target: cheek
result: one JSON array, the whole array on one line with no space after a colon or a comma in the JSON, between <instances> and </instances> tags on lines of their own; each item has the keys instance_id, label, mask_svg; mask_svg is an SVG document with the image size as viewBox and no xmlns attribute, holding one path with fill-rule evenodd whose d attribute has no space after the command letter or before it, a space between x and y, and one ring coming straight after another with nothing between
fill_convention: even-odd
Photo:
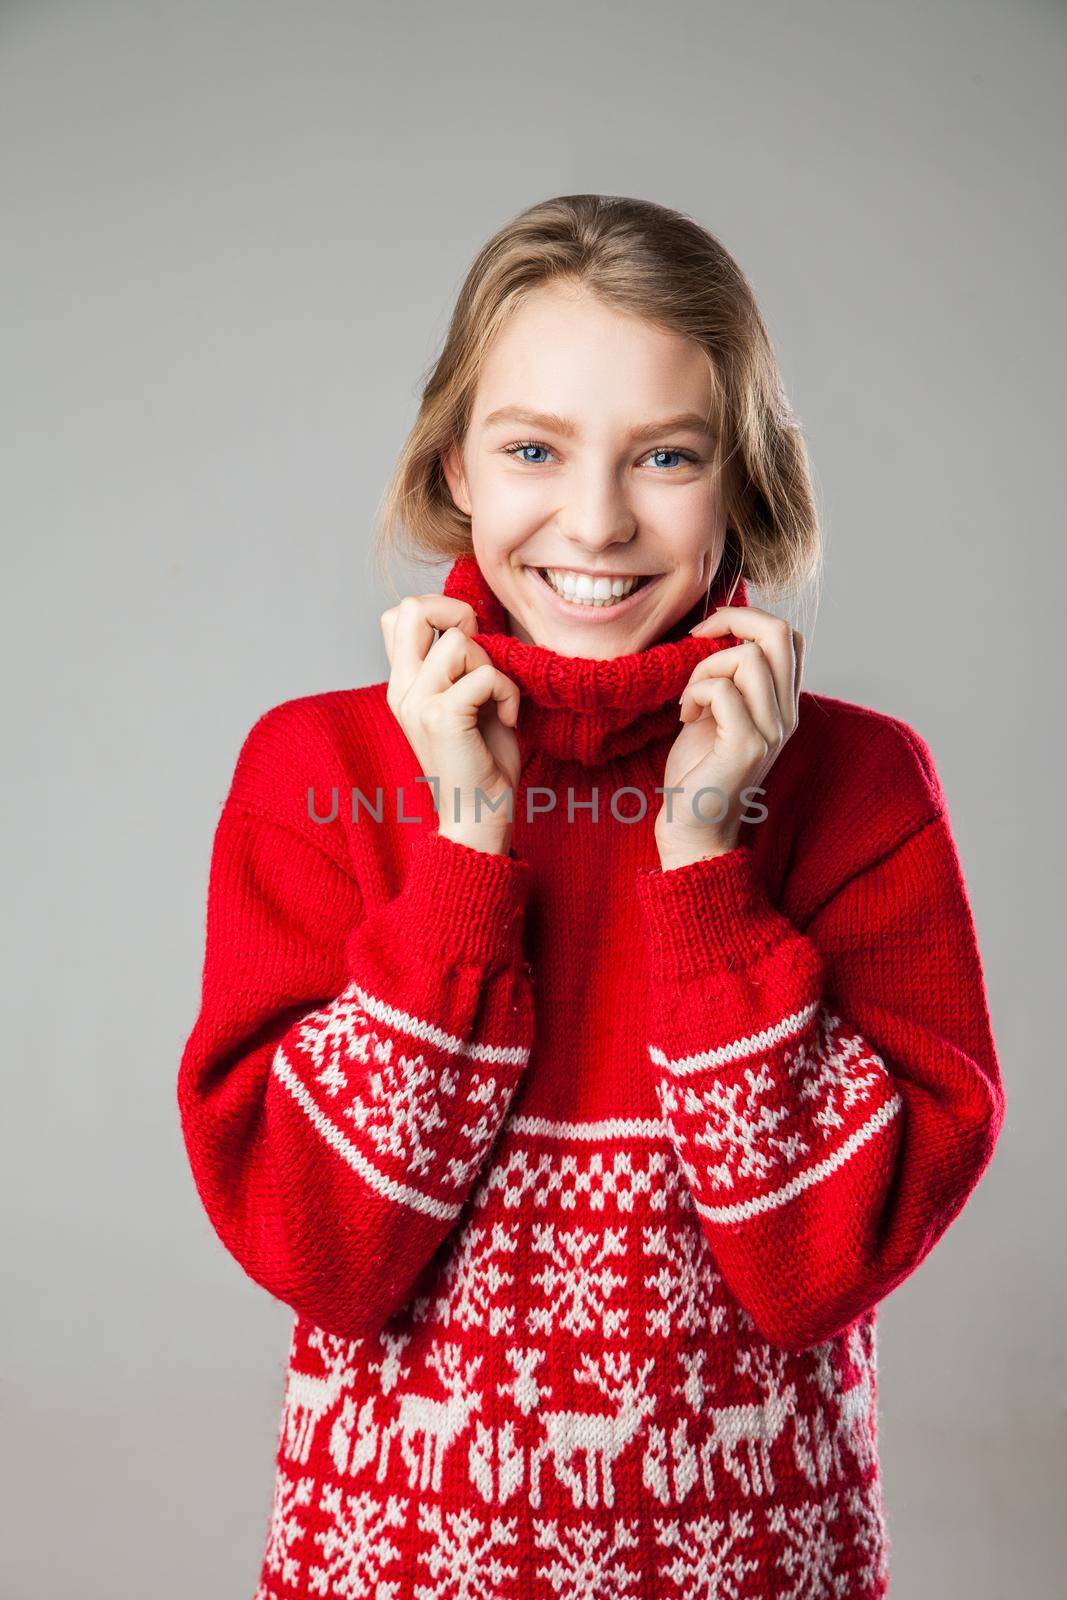
<instances>
[{"instance_id":1,"label":"cheek","mask_svg":"<svg viewBox=\"0 0 1067 1600\"><path fill-rule=\"evenodd\" d=\"M673 485L669 494L664 493L661 485L654 486L658 493L645 490L634 506L646 528L660 535L679 551L696 558L707 549L710 540L725 533L724 519L720 497L714 485L706 480L695 480L690 483Z\"/></svg>"},{"instance_id":2,"label":"cheek","mask_svg":"<svg viewBox=\"0 0 1067 1600\"><path fill-rule=\"evenodd\" d=\"M524 478L514 471L485 474L472 488L472 506L475 517L497 529L521 530L532 522L535 523L552 510L551 492L546 482L534 480L534 473Z\"/></svg>"}]
</instances>

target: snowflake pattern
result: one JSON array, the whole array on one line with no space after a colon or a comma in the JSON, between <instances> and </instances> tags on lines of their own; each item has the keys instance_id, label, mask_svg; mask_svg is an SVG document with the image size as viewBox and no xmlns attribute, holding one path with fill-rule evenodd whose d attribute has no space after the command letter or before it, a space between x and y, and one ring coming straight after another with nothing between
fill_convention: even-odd
<instances>
[{"instance_id":1,"label":"snowflake pattern","mask_svg":"<svg viewBox=\"0 0 1067 1600\"><path fill-rule=\"evenodd\" d=\"M818 1013L815 1040L800 1040L788 1063L789 1076L796 1082L798 1100L809 1105L812 1127L819 1129L826 1140L847 1126L850 1114L887 1086L888 1075L885 1063L861 1036L845 1032L840 1018L823 1008Z\"/></svg>"},{"instance_id":2,"label":"snowflake pattern","mask_svg":"<svg viewBox=\"0 0 1067 1600\"><path fill-rule=\"evenodd\" d=\"M356 997L357 989L351 985L328 1005L311 1013L302 1021L297 1037L297 1049L309 1058L315 1069L317 1080L331 1097L335 1097L349 1086L348 1068L354 1063L364 1067L375 1061L388 1061L392 1051L392 1040L382 1037L376 1024L369 1018Z\"/></svg>"},{"instance_id":3,"label":"snowflake pattern","mask_svg":"<svg viewBox=\"0 0 1067 1600\"><path fill-rule=\"evenodd\" d=\"M309 1566L309 1592L313 1595L338 1597L342 1600L362 1600L369 1595L375 1600L397 1600L399 1585L385 1569L394 1568L403 1553L389 1531L402 1529L406 1520L407 1500L390 1494L383 1503L367 1492L347 1495L339 1488L327 1485L322 1490L321 1509L330 1520L325 1531L314 1536L322 1551L322 1564Z\"/></svg>"},{"instance_id":4,"label":"snowflake pattern","mask_svg":"<svg viewBox=\"0 0 1067 1600\"><path fill-rule=\"evenodd\" d=\"M300 1561L293 1555L294 1547L301 1541L307 1526L301 1519L301 1511L310 1505L314 1488L314 1480L309 1477L293 1478L280 1466L275 1478L269 1534L264 1559L264 1570L287 1585L297 1585L300 1575Z\"/></svg>"},{"instance_id":5,"label":"snowflake pattern","mask_svg":"<svg viewBox=\"0 0 1067 1600\"><path fill-rule=\"evenodd\" d=\"M696 1193L716 1196L761 1187L824 1155L858 1127L864 1110L874 1101L900 1104L884 1061L858 1036L847 1033L838 1017L821 1007L811 1030L774 1060L770 1055L728 1070L701 1067L695 1076L691 1064L664 1060L656 1084L657 1097L685 1176Z\"/></svg>"},{"instance_id":6,"label":"snowflake pattern","mask_svg":"<svg viewBox=\"0 0 1067 1600\"><path fill-rule=\"evenodd\" d=\"M857 1572L861 1582L865 1585L881 1587L888 1582L888 1559L889 1545L880 1478L876 1475L870 1479L865 1487L852 1489L846 1494L846 1504L853 1518L854 1538L854 1550L858 1560Z\"/></svg>"},{"instance_id":7,"label":"snowflake pattern","mask_svg":"<svg viewBox=\"0 0 1067 1600\"><path fill-rule=\"evenodd\" d=\"M337 999L302 1019L292 1048L275 1052L274 1069L292 1095L333 1144L354 1146L364 1164L385 1176L438 1193L465 1193L498 1133L516 1082L516 1076L454 1051L454 1043L424 1024L367 996L353 982Z\"/></svg>"},{"instance_id":8,"label":"snowflake pattern","mask_svg":"<svg viewBox=\"0 0 1067 1600\"><path fill-rule=\"evenodd\" d=\"M851 1579L847 1573L835 1573L835 1565L842 1548L841 1543L831 1537L830 1526L837 1516L837 1496L830 1496L825 1502L788 1507L780 1504L770 1507L768 1525L771 1531L784 1536L784 1547L777 1559L777 1565L786 1576L779 1583L777 1593L781 1600L841 1600L849 1594Z\"/></svg>"},{"instance_id":9,"label":"snowflake pattern","mask_svg":"<svg viewBox=\"0 0 1067 1600\"><path fill-rule=\"evenodd\" d=\"M727 1522L709 1515L685 1521L659 1519L656 1525L656 1537L663 1549L674 1553L661 1566L662 1576L674 1584L679 1595L689 1600L744 1600L747 1576L758 1571L758 1561L741 1553L737 1546L752 1534L753 1513L730 1511Z\"/></svg>"},{"instance_id":10,"label":"snowflake pattern","mask_svg":"<svg viewBox=\"0 0 1067 1600\"><path fill-rule=\"evenodd\" d=\"M457 1234L444 1262L436 1299L423 1298L418 1307L420 1321L430 1317L442 1327L484 1328L492 1335L513 1335L515 1319L515 1274L511 1264L518 1246L518 1227L497 1222L487 1226L473 1223Z\"/></svg>"},{"instance_id":11,"label":"snowflake pattern","mask_svg":"<svg viewBox=\"0 0 1067 1600\"><path fill-rule=\"evenodd\" d=\"M627 1329L629 1307L617 1291L625 1287L628 1278L609 1263L626 1257L626 1230L606 1228L601 1232L574 1227L565 1229L548 1222L534 1224L532 1249L548 1258L540 1271L532 1274L530 1281L542 1290L544 1303L529 1310L527 1321L530 1332L553 1332L563 1329L575 1335L596 1330L606 1339ZM608 1306L612 1295L616 1295L618 1304Z\"/></svg>"},{"instance_id":12,"label":"snowflake pattern","mask_svg":"<svg viewBox=\"0 0 1067 1600\"><path fill-rule=\"evenodd\" d=\"M410 1056L402 1054L368 1075L361 1095L346 1106L344 1115L367 1136L379 1153L402 1162L410 1176L425 1178L433 1165L442 1130L449 1124L441 1108L442 1099L456 1095L458 1073L438 1070L421 1055Z\"/></svg>"},{"instance_id":13,"label":"snowflake pattern","mask_svg":"<svg viewBox=\"0 0 1067 1600\"><path fill-rule=\"evenodd\" d=\"M438 1506L422 1506L419 1510L419 1529L432 1535L432 1544L420 1554L420 1565L427 1568L427 1581L415 1583L414 1600L511 1600L518 1577L519 1566L502 1558L500 1547L510 1547L513 1556L517 1535L517 1519L495 1519L486 1523L470 1511L445 1512Z\"/></svg>"},{"instance_id":14,"label":"snowflake pattern","mask_svg":"<svg viewBox=\"0 0 1067 1600\"><path fill-rule=\"evenodd\" d=\"M677 1332L721 1331L727 1319L726 1307L714 1303L715 1289L720 1282L704 1232L698 1224L681 1227L676 1224L673 1229L661 1224L643 1230L645 1254L658 1262L656 1270L645 1275L644 1284L659 1296L660 1303L646 1305L647 1334L670 1338Z\"/></svg>"},{"instance_id":15,"label":"snowflake pattern","mask_svg":"<svg viewBox=\"0 0 1067 1600\"><path fill-rule=\"evenodd\" d=\"M468 1065L469 1078L466 1100L478 1120L460 1123L459 1131L465 1140L465 1154L452 1153L448 1158L446 1168L449 1183L465 1190L482 1163L489 1148L498 1134L507 1105L513 1092L513 1086L505 1080L471 1069Z\"/></svg>"},{"instance_id":16,"label":"snowflake pattern","mask_svg":"<svg viewBox=\"0 0 1067 1600\"><path fill-rule=\"evenodd\" d=\"M534 1524L534 1539L537 1549L549 1553L549 1559L536 1567L537 1577L546 1579L555 1600L626 1600L639 1593L640 1575L627 1559L627 1553L640 1548L639 1523L616 1521L610 1530L598 1523L585 1522L565 1528L555 1519Z\"/></svg>"},{"instance_id":17,"label":"snowflake pattern","mask_svg":"<svg viewBox=\"0 0 1067 1600\"><path fill-rule=\"evenodd\" d=\"M740 1081L713 1080L707 1087L661 1080L657 1087L661 1107L674 1126L684 1129L693 1148L710 1151L712 1157L699 1168L709 1189L720 1191L733 1188L742 1180L764 1181L781 1164L791 1164L810 1149L799 1130L781 1132L790 1117L787 1105L776 1102L776 1083L768 1063L756 1069L746 1068ZM687 1170L694 1171L690 1160Z\"/></svg>"}]
</instances>

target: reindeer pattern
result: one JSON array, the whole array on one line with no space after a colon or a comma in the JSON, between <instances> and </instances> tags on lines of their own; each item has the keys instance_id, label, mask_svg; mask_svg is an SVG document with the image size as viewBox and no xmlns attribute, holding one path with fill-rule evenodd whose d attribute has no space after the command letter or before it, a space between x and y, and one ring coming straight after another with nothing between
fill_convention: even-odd
<instances>
[{"instance_id":1,"label":"reindeer pattern","mask_svg":"<svg viewBox=\"0 0 1067 1600\"><path fill-rule=\"evenodd\" d=\"M699 1480L711 1496L718 1473L733 1481L744 1496L758 1498L776 1492L776 1461L824 1488L852 1462L868 1471L876 1466L877 1401L873 1322L857 1323L842 1336L795 1355L769 1345L725 1288L696 1219L681 1204L671 1226L542 1224L521 1240L517 1226L492 1216L473 1221L451 1242L427 1288L369 1340L341 1340L297 1318L294 1328L278 1453L289 1465L306 1467L318 1448L342 1477L366 1474L381 1484L398 1457L411 1490L438 1492L457 1468L487 1504L502 1504L524 1488L533 1507L544 1501L546 1475L573 1508L614 1505L617 1472L628 1467L663 1505L681 1504ZM546 1285L520 1316L516 1285ZM472 1354L471 1329L499 1335ZM687 1327L686 1310L699 1306L699 1322ZM640 1274L641 1294L630 1292Z\"/></svg>"},{"instance_id":2,"label":"reindeer pattern","mask_svg":"<svg viewBox=\"0 0 1067 1600\"><path fill-rule=\"evenodd\" d=\"M881 1535L876 1448L877 1387L874 1318L798 1354L768 1344L722 1281L676 1163L655 1146L641 1158L546 1163L532 1156L497 1163L480 1185L468 1213L419 1284L420 1292L371 1337L340 1339L298 1317L294 1322L278 1447L279 1486L339 1497L336 1504L392 1504L397 1492L411 1504L439 1506L442 1519L481 1505L489 1528L506 1528L520 1512L563 1541L566 1528L645 1499L659 1517L705 1517L727 1505L770 1517L780 1490L788 1499L800 1492L843 1508L858 1474L871 1488L854 1519L877 1559ZM299 1527L299 1515L279 1487L274 1522Z\"/></svg>"}]
</instances>

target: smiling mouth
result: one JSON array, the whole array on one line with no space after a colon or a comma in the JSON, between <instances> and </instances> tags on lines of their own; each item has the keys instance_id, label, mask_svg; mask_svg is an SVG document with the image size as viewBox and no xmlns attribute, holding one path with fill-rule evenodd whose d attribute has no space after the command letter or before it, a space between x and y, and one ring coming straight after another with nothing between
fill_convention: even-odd
<instances>
[{"instance_id":1,"label":"smiling mouth","mask_svg":"<svg viewBox=\"0 0 1067 1600\"><path fill-rule=\"evenodd\" d=\"M618 607L658 580L661 574L634 574L597 577L587 574L549 567L531 569L556 596L567 603L590 609L612 609Z\"/></svg>"}]
</instances>

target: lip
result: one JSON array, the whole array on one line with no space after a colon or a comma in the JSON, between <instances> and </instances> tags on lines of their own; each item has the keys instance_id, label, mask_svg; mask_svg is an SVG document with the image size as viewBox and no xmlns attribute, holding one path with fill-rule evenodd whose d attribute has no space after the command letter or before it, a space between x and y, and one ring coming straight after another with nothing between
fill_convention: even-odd
<instances>
[{"instance_id":1,"label":"lip","mask_svg":"<svg viewBox=\"0 0 1067 1600\"><path fill-rule=\"evenodd\" d=\"M566 600L542 577L539 568L527 565L523 570L556 608L560 616L568 619L600 624L625 615L639 603L646 594L651 592L663 574L633 574L647 577L648 581L640 586L629 595L611 606L590 606ZM608 575L589 573L591 577ZM581 569L571 569L576 572Z\"/></svg>"}]
</instances>

